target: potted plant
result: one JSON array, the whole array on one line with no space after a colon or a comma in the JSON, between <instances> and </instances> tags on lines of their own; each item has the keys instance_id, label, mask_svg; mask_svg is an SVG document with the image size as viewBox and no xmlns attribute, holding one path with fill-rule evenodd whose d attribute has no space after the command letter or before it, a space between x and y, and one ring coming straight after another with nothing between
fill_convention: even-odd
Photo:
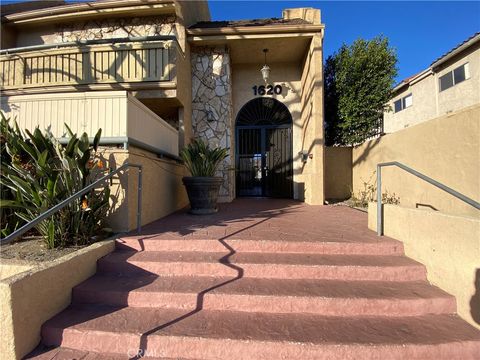
<instances>
[{"instance_id":1,"label":"potted plant","mask_svg":"<svg viewBox=\"0 0 480 360\"><path fill-rule=\"evenodd\" d=\"M180 155L184 162L187 169L191 175L190 177L183 177L183 183L186 188L191 207L190 213L199 215L216 213L218 211L217 204L217 200L220 187L223 181L223 177L216 177L215 174L220 164L228 155L228 149L224 148L210 148L208 144L201 140L195 139L181 151Z\"/></svg>"}]
</instances>

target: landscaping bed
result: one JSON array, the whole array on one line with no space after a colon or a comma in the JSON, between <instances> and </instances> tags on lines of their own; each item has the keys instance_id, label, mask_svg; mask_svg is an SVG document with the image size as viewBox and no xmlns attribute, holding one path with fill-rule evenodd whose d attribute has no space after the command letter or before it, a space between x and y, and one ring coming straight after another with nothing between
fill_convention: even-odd
<instances>
[{"instance_id":1,"label":"landscaping bed","mask_svg":"<svg viewBox=\"0 0 480 360\"><path fill-rule=\"evenodd\" d=\"M27 238L8 244L0 246L0 259L11 259L42 262L51 261L71 253L83 248L87 246L87 245L60 248L48 249L43 238L41 237L27 237Z\"/></svg>"},{"instance_id":2,"label":"landscaping bed","mask_svg":"<svg viewBox=\"0 0 480 360\"><path fill-rule=\"evenodd\" d=\"M2 313L0 320L0 327L2 331L2 341L0 345L0 353L4 359L20 359L30 352L39 344L41 337L41 328L43 323L67 307L71 302L72 289L96 273L97 260L115 250L115 241L111 239L97 242L90 245L81 247L57 248L58 250L47 250L43 246L43 239L34 239L2 246L2 257L12 250L12 254L20 253L20 246L26 246L29 251L23 254L28 254L36 245L46 253L41 261L34 261L7 259L1 259L0 274L0 306ZM47 256L55 256L54 260L49 261Z\"/></svg>"},{"instance_id":3,"label":"landscaping bed","mask_svg":"<svg viewBox=\"0 0 480 360\"><path fill-rule=\"evenodd\" d=\"M327 205L334 206L346 206L360 211L367 212L368 212L368 207L364 206L356 201L352 199L348 199L346 200L329 200L325 201L326 206Z\"/></svg>"}]
</instances>

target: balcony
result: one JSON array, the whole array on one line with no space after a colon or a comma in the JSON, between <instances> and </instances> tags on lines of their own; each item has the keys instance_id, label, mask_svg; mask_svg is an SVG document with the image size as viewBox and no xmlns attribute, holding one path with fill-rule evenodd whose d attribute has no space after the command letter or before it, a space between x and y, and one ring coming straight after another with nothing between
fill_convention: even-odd
<instances>
[{"instance_id":1,"label":"balcony","mask_svg":"<svg viewBox=\"0 0 480 360\"><path fill-rule=\"evenodd\" d=\"M0 100L0 109L8 118L15 119L21 129L28 129L32 132L37 126L42 130L48 129L54 136L63 141L67 135L66 123L77 134L87 133L92 136L101 128L102 132L101 145L131 145L145 149L151 152L173 158L177 157L179 152L178 145L179 138L178 131L163 119L126 91L92 91L90 92L79 92L48 94L38 94L4 97Z\"/></svg>"},{"instance_id":2,"label":"balcony","mask_svg":"<svg viewBox=\"0 0 480 360\"><path fill-rule=\"evenodd\" d=\"M175 87L176 75L175 69L178 47L175 41L171 40L145 41L103 44L60 44L56 46L38 46L34 51L21 51L22 49L3 50L0 56L0 88L6 96L22 93L33 93L55 91L71 91L86 90L170 88Z\"/></svg>"}]
</instances>

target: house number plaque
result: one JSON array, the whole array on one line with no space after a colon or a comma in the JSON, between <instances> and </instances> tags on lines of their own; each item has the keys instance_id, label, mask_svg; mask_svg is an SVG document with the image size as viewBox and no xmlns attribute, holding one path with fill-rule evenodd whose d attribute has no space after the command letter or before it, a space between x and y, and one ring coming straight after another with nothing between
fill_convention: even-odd
<instances>
[{"instance_id":1,"label":"house number plaque","mask_svg":"<svg viewBox=\"0 0 480 360\"><path fill-rule=\"evenodd\" d=\"M281 85L274 85L276 86L270 85L262 85L258 86L256 85L252 87L255 96L260 95L260 96L267 95L278 95L282 94L283 88Z\"/></svg>"}]
</instances>

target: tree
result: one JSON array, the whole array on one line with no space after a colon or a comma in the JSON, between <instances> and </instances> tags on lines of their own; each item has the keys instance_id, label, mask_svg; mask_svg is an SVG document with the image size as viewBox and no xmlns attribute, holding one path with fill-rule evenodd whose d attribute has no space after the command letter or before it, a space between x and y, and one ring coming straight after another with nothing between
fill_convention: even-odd
<instances>
[{"instance_id":1,"label":"tree","mask_svg":"<svg viewBox=\"0 0 480 360\"><path fill-rule=\"evenodd\" d=\"M324 76L325 92L325 129L327 145L350 145L357 144L378 133L379 122L383 116L383 112L391 109L387 104L392 95L392 91L397 71L397 57L394 49L390 47L387 37L379 36L369 41L362 39L357 39L351 46L343 45L338 52L328 57L325 64Z\"/></svg>"}]
</instances>

